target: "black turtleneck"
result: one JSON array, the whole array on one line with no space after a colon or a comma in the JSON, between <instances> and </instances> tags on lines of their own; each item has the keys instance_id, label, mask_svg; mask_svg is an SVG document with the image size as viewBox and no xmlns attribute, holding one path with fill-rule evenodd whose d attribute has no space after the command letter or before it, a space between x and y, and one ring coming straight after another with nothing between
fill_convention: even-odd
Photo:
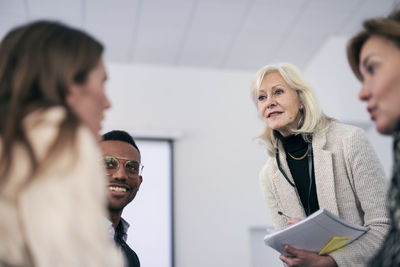
<instances>
[{"instance_id":1,"label":"black turtleneck","mask_svg":"<svg viewBox=\"0 0 400 267\"><path fill-rule=\"evenodd\" d=\"M308 154L303 158L301 157L308 153L313 153L310 151L308 151L308 143L304 141L301 135L292 135L284 137L278 132L276 132L275 135L282 143L285 150L286 155L286 159L297 189L299 195L304 209L306 214L309 215L319 209L319 205L316 191L314 171L313 164L312 165L312 181L311 192L310 189L309 167L308 165ZM298 158L293 160L293 157ZM298 160L299 158L303 159Z\"/></svg>"}]
</instances>

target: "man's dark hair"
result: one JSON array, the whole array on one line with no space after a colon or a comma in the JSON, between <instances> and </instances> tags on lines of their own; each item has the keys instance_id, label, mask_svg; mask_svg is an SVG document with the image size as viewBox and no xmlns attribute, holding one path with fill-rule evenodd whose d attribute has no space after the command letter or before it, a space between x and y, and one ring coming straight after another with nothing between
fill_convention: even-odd
<instances>
[{"instance_id":1,"label":"man's dark hair","mask_svg":"<svg viewBox=\"0 0 400 267\"><path fill-rule=\"evenodd\" d=\"M128 133L124 131L120 130L113 130L102 135L102 141L120 141L125 142L133 146L139 153L140 155L140 151L135 142L132 136Z\"/></svg>"}]
</instances>

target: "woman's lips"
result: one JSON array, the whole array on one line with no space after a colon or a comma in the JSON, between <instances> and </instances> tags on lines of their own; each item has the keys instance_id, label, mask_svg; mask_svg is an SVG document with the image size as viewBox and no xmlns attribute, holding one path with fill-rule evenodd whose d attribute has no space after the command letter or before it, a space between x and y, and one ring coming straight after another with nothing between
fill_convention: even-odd
<instances>
[{"instance_id":1,"label":"woman's lips","mask_svg":"<svg viewBox=\"0 0 400 267\"><path fill-rule=\"evenodd\" d=\"M272 111L274 112L270 112L267 116L267 118L275 117L278 116L284 112L276 111Z\"/></svg>"},{"instance_id":2,"label":"woman's lips","mask_svg":"<svg viewBox=\"0 0 400 267\"><path fill-rule=\"evenodd\" d=\"M367 110L370 115L370 119L374 121L375 119L375 115L373 114L377 113L374 111L377 109L370 107L368 107Z\"/></svg>"}]
</instances>

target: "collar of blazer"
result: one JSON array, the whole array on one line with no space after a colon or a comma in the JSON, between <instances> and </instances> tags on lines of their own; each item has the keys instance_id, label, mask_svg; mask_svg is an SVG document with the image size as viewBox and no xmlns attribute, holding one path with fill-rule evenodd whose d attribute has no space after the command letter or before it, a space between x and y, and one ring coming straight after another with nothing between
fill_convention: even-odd
<instances>
[{"instance_id":1,"label":"collar of blazer","mask_svg":"<svg viewBox=\"0 0 400 267\"><path fill-rule=\"evenodd\" d=\"M320 208L324 208L337 215L338 215L338 208L336 196L332 155L331 151L324 149L327 141L326 131L314 133L312 142L313 148L313 157L314 171L317 193L318 200ZM274 186L277 191L276 192L282 206L282 210L290 212L292 217L305 217L305 213L300 200L296 191L286 180L277 167L276 175L276 179L273 179ZM289 169L283 147L279 143L279 157L281 162L281 166L290 180L294 183L294 181Z\"/></svg>"},{"instance_id":2,"label":"collar of blazer","mask_svg":"<svg viewBox=\"0 0 400 267\"><path fill-rule=\"evenodd\" d=\"M327 142L327 131L319 132L315 133L313 141L314 158L314 172L316 185L319 204L320 208L324 208L337 215L339 214L336 195L335 184L334 169L332 156L332 152L328 150L325 146Z\"/></svg>"}]
</instances>

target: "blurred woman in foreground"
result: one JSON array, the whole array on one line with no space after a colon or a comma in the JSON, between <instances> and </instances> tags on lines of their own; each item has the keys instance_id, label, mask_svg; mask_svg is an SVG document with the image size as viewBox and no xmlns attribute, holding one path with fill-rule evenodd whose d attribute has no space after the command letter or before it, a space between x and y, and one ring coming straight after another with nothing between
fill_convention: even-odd
<instances>
[{"instance_id":1,"label":"blurred woman in foreground","mask_svg":"<svg viewBox=\"0 0 400 267\"><path fill-rule=\"evenodd\" d=\"M363 23L364 29L349 41L347 49L347 54L350 65L355 75L362 83L362 87L359 93L359 98L363 101L367 102L367 109L371 116L371 120L375 121L377 131L386 135L392 135L394 139L394 162L392 179L389 191L389 204L391 223L391 228L382 247L371 262L369 266L389 267L400 266L400 10L394 12L386 18L382 17L369 19Z\"/></svg>"},{"instance_id":2,"label":"blurred woman in foreground","mask_svg":"<svg viewBox=\"0 0 400 267\"><path fill-rule=\"evenodd\" d=\"M101 167L101 155L97 145L104 110L111 106L104 92L104 85L106 74L102 58L103 46L97 41L84 32L55 22L39 21L19 27L11 31L5 36L0 45L0 237L0 266L38 266L43 267L66 266L123 266L122 256L109 239L105 226L105 174Z\"/></svg>"}]
</instances>

